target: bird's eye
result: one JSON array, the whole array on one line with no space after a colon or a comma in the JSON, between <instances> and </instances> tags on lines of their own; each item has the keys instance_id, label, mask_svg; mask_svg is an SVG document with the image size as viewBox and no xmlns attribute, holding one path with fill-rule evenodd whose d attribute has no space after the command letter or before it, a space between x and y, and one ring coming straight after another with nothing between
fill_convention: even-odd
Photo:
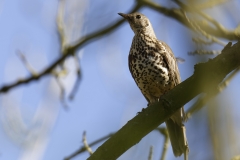
<instances>
[{"instance_id":1,"label":"bird's eye","mask_svg":"<svg viewBox=\"0 0 240 160\"><path fill-rule=\"evenodd\" d=\"M141 18L141 15L137 15L136 18L139 19Z\"/></svg>"}]
</instances>

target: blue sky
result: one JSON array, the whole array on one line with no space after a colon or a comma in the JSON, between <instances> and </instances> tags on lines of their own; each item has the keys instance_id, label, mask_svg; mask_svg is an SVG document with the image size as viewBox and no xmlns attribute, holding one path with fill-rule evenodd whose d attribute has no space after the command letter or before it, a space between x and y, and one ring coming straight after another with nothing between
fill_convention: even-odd
<instances>
[{"instance_id":1,"label":"blue sky","mask_svg":"<svg viewBox=\"0 0 240 160\"><path fill-rule=\"evenodd\" d=\"M128 69L127 59L132 39L133 33L126 22L112 33L89 44L79 51L82 79L77 94L72 102L67 99L68 109L64 109L60 100L60 88L53 77L47 76L37 81L15 88L6 94L0 96L1 121L0 138L0 159L6 160L24 159L29 158L49 160L62 159L82 146L82 132L87 131L87 140L90 142L117 130L148 104L135 84ZM0 31L0 48L2 52L0 62L0 86L30 75L16 53L18 51L22 52L37 73L53 62L60 54L61 47L59 43L55 22L57 11L58 1L38 0L34 1L28 0L1 0L0 5L0 16L1 20ZM207 61L208 57L204 56L188 56L187 52L197 49L191 40L194 35L185 27L174 20L163 16L149 9L142 9L141 12L148 16L152 23L158 39L165 41L170 46L177 57L183 57L186 61L179 65L182 81L192 75L194 64L200 61ZM74 28L73 36L82 36L116 21L121 18L117 12L127 12L131 7L134 1L89 1L83 9L83 15ZM186 123L187 133L190 149L190 159L213 159L212 144L210 137L209 120L209 109L205 107ZM230 129L225 128L230 122L233 126L237 140L238 138L239 125L237 122L240 102L239 95L239 83L240 75L238 74L226 89L210 103L209 107L217 101L221 118L221 133L226 135ZM164 138L154 130L137 145L133 147L119 159L136 159L143 160L147 159L150 144L154 146L154 160L159 158ZM227 28L232 29L236 27L239 22L239 18L234 16L234 10L240 7L238 1L231 1L227 6L221 5L206 11L212 16L218 20ZM68 76L61 79L66 89L66 96L71 91L76 78L74 60L70 58L66 63L68 70ZM239 153L240 143L236 141L234 144L238 151L232 151L231 145L232 139L227 136L226 145L230 149L226 150L226 158L230 158ZM162 0L158 2L169 7L176 6L171 2ZM79 160L86 159L89 155L84 153L73 159ZM223 46L213 45L207 49L221 50ZM166 159L174 159L170 146ZM184 107L189 108L193 102L192 101ZM91 147L94 151L97 146ZM231 109L226 111L226 107ZM228 9L234 6L234 9ZM81 10L76 13L80 14Z\"/></svg>"}]
</instances>

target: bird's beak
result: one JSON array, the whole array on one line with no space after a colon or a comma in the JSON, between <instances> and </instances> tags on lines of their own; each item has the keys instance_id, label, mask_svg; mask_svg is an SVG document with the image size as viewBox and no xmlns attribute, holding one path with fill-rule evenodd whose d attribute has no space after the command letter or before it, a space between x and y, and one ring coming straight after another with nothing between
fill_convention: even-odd
<instances>
[{"instance_id":1,"label":"bird's beak","mask_svg":"<svg viewBox=\"0 0 240 160\"><path fill-rule=\"evenodd\" d=\"M120 13L118 13L119 15L123 17L123 18L128 20L129 18L128 14Z\"/></svg>"}]
</instances>

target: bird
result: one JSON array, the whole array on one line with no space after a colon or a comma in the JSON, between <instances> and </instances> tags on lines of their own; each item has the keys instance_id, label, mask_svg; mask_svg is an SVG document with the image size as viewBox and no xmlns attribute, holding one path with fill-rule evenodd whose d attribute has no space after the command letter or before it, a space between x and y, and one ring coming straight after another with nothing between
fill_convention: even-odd
<instances>
[{"instance_id":1,"label":"bird","mask_svg":"<svg viewBox=\"0 0 240 160\"><path fill-rule=\"evenodd\" d=\"M158 40L156 36L150 21L144 14L137 12L128 14L120 13L117 13L129 22L129 24L134 33L134 35L129 53L128 59L128 63L129 69L134 80L149 104L155 103L159 101L160 97L173 88L181 82L180 75L176 59L171 49L167 44L162 41ZM186 136L186 130L184 124L184 108L182 107L169 118L165 121L172 147L173 152L176 157L181 156L183 153L186 160L189 151L188 144Z\"/></svg>"}]
</instances>

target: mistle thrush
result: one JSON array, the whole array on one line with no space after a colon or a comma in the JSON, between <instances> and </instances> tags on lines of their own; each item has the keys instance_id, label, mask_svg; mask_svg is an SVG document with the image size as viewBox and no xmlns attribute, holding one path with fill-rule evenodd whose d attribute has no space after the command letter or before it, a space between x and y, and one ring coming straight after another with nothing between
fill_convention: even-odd
<instances>
[{"instance_id":1,"label":"mistle thrush","mask_svg":"<svg viewBox=\"0 0 240 160\"><path fill-rule=\"evenodd\" d=\"M160 96L164 94L168 91L173 88L180 83L180 76L178 68L176 59L172 51L169 46L165 43L157 39L151 24L148 18L144 15L140 13L136 13L128 14L118 13L127 20L129 24L135 35L133 39L129 54L128 62L130 71L133 78L144 96L150 104L155 102L159 100ZM181 156L183 152L186 156L188 152L188 145L185 132L185 128L183 122L184 108L183 107L175 113L165 122L166 124L172 146L173 152L175 156Z\"/></svg>"}]
</instances>

